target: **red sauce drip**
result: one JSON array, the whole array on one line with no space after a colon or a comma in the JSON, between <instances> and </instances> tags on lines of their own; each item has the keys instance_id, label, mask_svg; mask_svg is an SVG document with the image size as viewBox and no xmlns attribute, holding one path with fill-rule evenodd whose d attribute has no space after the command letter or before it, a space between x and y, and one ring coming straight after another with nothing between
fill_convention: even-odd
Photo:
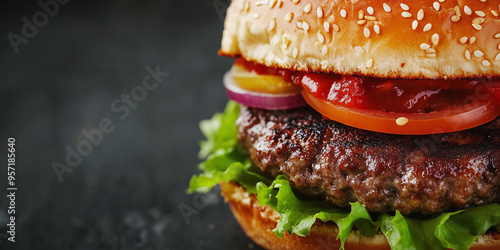
<instances>
[{"instance_id":1,"label":"red sauce drip","mask_svg":"<svg viewBox=\"0 0 500 250\"><path fill-rule=\"evenodd\" d=\"M490 98L496 98L500 104L500 79L446 80L442 79L424 80L385 79L381 78L355 76L347 75L303 72L274 68L253 62L247 61L240 57L236 60L235 64L242 65L249 71L258 74L268 74L282 76L284 80L307 89L317 98L325 100L333 104L349 108L355 108L373 110L380 110L386 112L409 113L426 113L445 110L451 107L459 107L481 99L480 101L484 101Z\"/></svg>"}]
</instances>

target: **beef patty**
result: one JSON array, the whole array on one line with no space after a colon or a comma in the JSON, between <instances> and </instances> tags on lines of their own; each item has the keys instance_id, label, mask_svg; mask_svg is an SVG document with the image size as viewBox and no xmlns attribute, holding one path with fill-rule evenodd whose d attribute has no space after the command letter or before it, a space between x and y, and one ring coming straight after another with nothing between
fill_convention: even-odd
<instances>
[{"instance_id":1,"label":"beef patty","mask_svg":"<svg viewBox=\"0 0 500 250\"><path fill-rule=\"evenodd\" d=\"M360 201L370 212L384 212L398 210L404 215L415 214L431 215L500 201L500 118L477 128L459 132L421 136L393 135L367 131L350 127L324 118L310 107L283 111L271 111L242 107L237 123L239 129L238 140L248 151L251 159L260 170L273 177L284 173L293 186L300 194L322 197L327 201L339 206L347 206L349 202Z\"/></svg>"}]
</instances>

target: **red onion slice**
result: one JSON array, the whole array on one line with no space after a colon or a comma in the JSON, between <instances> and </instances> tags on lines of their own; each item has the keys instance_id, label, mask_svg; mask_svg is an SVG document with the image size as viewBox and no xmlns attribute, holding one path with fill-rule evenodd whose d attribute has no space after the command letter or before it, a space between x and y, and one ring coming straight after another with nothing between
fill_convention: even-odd
<instances>
[{"instance_id":1,"label":"red onion slice","mask_svg":"<svg viewBox=\"0 0 500 250\"><path fill-rule=\"evenodd\" d=\"M230 99L235 101L243 105L251 107L272 110L290 109L299 107L307 105L300 92L294 93L281 94L277 94L263 93L245 90L240 87L236 84L230 71L224 75L223 81L227 94Z\"/></svg>"}]
</instances>

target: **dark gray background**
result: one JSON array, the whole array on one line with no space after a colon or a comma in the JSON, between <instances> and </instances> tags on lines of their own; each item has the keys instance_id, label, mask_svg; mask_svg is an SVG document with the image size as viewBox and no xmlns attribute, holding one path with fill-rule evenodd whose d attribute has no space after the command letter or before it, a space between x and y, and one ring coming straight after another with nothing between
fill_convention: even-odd
<instances>
[{"instance_id":1,"label":"dark gray background","mask_svg":"<svg viewBox=\"0 0 500 250\"><path fill-rule=\"evenodd\" d=\"M214 5L224 8L230 0L163 1L147 0L84 1L73 0L59 9L27 44L20 44L16 54L7 37L10 31L21 36L24 16L30 20L42 9L35 1L3 1L1 8L0 67L1 89L0 162L0 249L125 249L246 249L259 247L246 238L231 214L228 207L218 195L198 196L185 194L190 177L198 171L198 144L203 138L198 128L199 121L211 117L214 112L222 111L227 100L221 81L223 73L229 69L232 59L217 56L223 27L220 12ZM82 130L96 129L102 118L109 118L117 128L112 133L104 135L102 143L94 147L88 156L59 182L51 165L54 161L65 163L66 147L75 148L83 139ZM147 73L145 66L156 67L171 73L157 88L148 92L146 98L122 121L110 108L111 103L140 84ZM10 244L5 238L7 219L7 140L10 136L16 138L16 184L18 188L16 195L16 244ZM179 206L196 213L186 219L180 211Z\"/></svg>"}]
</instances>

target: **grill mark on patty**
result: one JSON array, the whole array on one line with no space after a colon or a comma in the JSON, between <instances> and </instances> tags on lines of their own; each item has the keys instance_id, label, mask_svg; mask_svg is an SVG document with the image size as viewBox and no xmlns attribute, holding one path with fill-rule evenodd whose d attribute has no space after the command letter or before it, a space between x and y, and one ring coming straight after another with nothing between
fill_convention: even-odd
<instances>
[{"instance_id":1,"label":"grill mark on patty","mask_svg":"<svg viewBox=\"0 0 500 250\"><path fill-rule=\"evenodd\" d=\"M350 127L322 118L320 114L308 107L298 109L281 111L271 111L242 107L237 123L239 130L238 139L242 145L246 147L254 164L263 172L273 177L284 173L292 185L302 195L321 197L333 204L340 206L347 206L349 202L360 201L370 212L384 212L398 210L405 215L414 213L432 215L500 201L500 118L485 125L470 130L443 134L420 136L391 135L362 130Z\"/></svg>"}]
</instances>

